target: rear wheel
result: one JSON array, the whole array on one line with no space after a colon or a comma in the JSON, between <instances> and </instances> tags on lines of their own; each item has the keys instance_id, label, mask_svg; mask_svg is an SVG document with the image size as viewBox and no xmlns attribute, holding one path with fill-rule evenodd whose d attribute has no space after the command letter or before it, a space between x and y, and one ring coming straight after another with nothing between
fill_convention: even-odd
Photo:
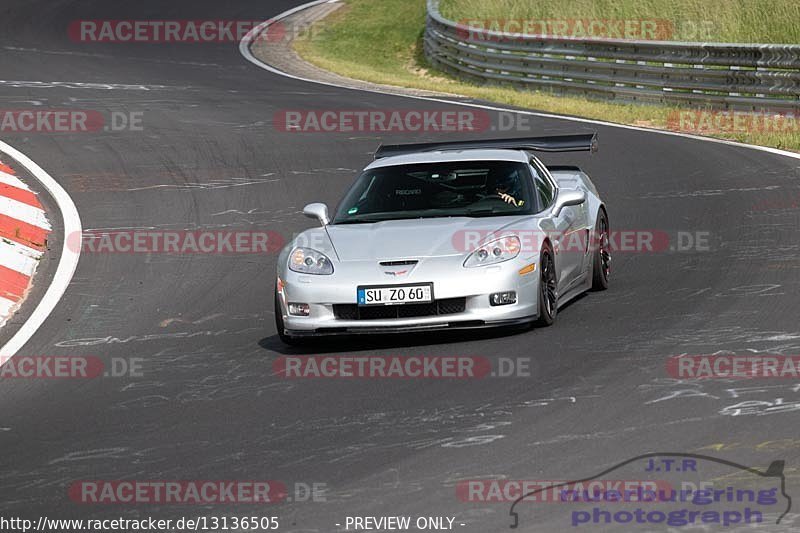
<instances>
[{"instance_id":1,"label":"rear wheel","mask_svg":"<svg viewBox=\"0 0 800 533\"><path fill-rule=\"evenodd\" d=\"M534 324L536 327L546 327L553 324L557 313L557 279L553 252L550 244L545 244L541 252L539 264L540 266L540 285L538 293L538 301L539 317Z\"/></svg>"},{"instance_id":2,"label":"rear wheel","mask_svg":"<svg viewBox=\"0 0 800 533\"><path fill-rule=\"evenodd\" d=\"M598 215L595 232L596 245L593 256L593 271L592 290L599 291L608 289L609 283L611 264L610 237L610 228L607 215L602 208Z\"/></svg>"}]
</instances>

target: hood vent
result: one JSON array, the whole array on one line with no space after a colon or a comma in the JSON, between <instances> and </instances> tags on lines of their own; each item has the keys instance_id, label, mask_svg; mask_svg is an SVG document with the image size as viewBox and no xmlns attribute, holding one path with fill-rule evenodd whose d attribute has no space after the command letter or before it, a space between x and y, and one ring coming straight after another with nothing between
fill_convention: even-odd
<instances>
[{"instance_id":1,"label":"hood vent","mask_svg":"<svg viewBox=\"0 0 800 533\"><path fill-rule=\"evenodd\" d=\"M386 261L378 263L382 266L388 267L401 266L406 266L415 265L419 262L416 260L406 260L402 261Z\"/></svg>"}]
</instances>

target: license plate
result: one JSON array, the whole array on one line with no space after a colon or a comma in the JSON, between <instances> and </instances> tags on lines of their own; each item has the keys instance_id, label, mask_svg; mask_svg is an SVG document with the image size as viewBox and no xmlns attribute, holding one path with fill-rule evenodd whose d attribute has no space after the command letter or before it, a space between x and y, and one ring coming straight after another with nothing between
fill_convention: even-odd
<instances>
[{"instance_id":1,"label":"license plate","mask_svg":"<svg viewBox=\"0 0 800 533\"><path fill-rule=\"evenodd\" d=\"M357 297L358 305L363 306L386 305L396 305L414 303L428 303L433 300L432 289L432 284L421 284L419 285L391 286L377 287L359 287L357 290Z\"/></svg>"}]
</instances>

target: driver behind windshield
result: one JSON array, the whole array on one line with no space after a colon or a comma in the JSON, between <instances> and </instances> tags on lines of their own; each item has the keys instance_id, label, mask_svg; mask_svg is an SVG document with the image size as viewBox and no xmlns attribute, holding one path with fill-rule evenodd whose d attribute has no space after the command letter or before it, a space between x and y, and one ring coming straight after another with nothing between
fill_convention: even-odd
<instances>
[{"instance_id":1,"label":"driver behind windshield","mask_svg":"<svg viewBox=\"0 0 800 533\"><path fill-rule=\"evenodd\" d=\"M521 189L521 181L517 170L514 170L506 175L498 178L495 182L495 194L507 203L521 208L524 204L524 200L516 198L523 196Z\"/></svg>"}]
</instances>

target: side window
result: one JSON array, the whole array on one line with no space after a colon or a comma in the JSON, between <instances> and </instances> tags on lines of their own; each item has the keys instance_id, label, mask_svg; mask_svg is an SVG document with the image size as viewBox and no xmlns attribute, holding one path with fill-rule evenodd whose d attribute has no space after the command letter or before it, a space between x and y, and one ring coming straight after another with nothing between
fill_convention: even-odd
<instances>
[{"instance_id":1,"label":"side window","mask_svg":"<svg viewBox=\"0 0 800 533\"><path fill-rule=\"evenodd\" d=\"M544 210L552 204L554 197L554 190L550 182L542 175L534 161L531 161L530 165L534 180L536 191L538 197L540 210Z\"/></svg>"}]
</instances>

